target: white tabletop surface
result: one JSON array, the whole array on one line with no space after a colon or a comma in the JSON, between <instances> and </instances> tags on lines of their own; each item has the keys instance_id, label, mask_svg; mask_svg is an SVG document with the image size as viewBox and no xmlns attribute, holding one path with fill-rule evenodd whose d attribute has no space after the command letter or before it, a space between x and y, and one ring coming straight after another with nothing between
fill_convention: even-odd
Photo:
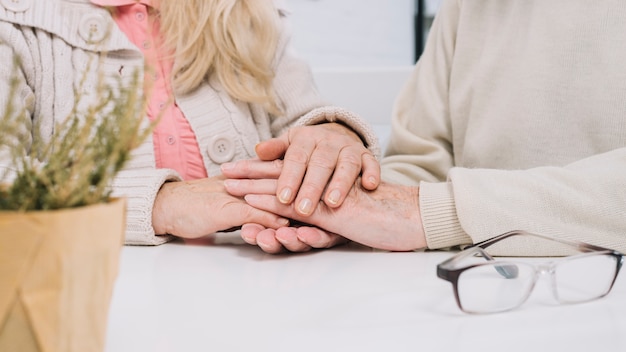
<instances>
[{"instance_id":1,"label":"white tabletop surface","mask_svg":"<svg viewBox=\"0 0 626 352\"><path fill-rule=\"evenodd\" d=\"M301 254L269 255L252 246L237 243L232 237L195 243L176 242L154 247L123 247L120 271L111 303L106 352L170 351L508 351L626 351L626 280L624 271L609 296L594 302L567 306L556 305L549 291L546 277L540 280L528 301L519 310L493 315L468 315L460 312L455 303L451 284L436 277L436 265L452 254L448 252L426 252L392 253L371 250L354 244Z\"/></svg>"}]
</instances>

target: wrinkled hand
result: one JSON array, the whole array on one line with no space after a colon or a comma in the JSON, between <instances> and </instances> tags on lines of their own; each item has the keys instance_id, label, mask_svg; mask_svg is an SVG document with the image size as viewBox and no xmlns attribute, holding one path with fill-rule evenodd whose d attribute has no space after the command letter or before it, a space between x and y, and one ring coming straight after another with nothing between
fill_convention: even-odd
<instances>
[{"instance_id":1,"label":"wrinkled hand","mask_svg":"<svg viewBox=\"0 0 626 352\"><path fill-rule=\"evenodd\" d=\"M381 183L376 190L370 191L363 188L358 180L345 199L341 207L332 208L321 202L314 213L307 217L300 215L293 206L284 204L270 193L274 180L262 179L264 180L228 180L226 187L231 194L245 195L245 200L254 207L313 225L319 228L305 227L288 229L268 230L256 225L246 225L246 231L242 231L242 235L253 243L262 240L269 247L263 249L271 253L280 251L282 247L300 249L304 249L308 246L318 248L335 245L340 242L335 236L340 235L350 240L375 248L394 251L406 251L427 247L418 204L419 188ZM252 194L258 189L264 189L268 194ZM294 239L301 243L290 243ZM275 242L270 238L273 233Z\"/></svg>"},{"instance_id":2,"label":"wrinkled hand","mask_svg":"<svg viewBox=\"0 0 626 352\"><path fill-rule=\"evenodd\" d=\"M227 193L223 185L223 177L219 176L191 181L171 182L164 184L157 195L153 209L152 221L154 230L158 234L170 234L184 238L196 238L240 226L246 223L256 223L269 228L279 228L289 225L288 220L272 213L255 208L249 205L240 197L236 197Z\"/></svg>"},{"instance_id":3,"label":"wrinkled hand","mask_svg":"<svg viewBox=\"0 0 626 352\"><path fill-rule=\"evenodd\" d=\"M341 124L331 123L293 128L279 137L259 143L256 148L259 159L263 161L278 160L282 158L282 162L277 162L277 168L283 170L272 177L278 177L275 194L282 204L295 204L295 211L302 216L307 216L313 213L321 199L329 208L335 208L341 205L357 177L361 176L361 184L363 188L370 190L376 189L380 182L380 168L379 163L354 132ZM229 178L251 178L265 171L256 168L259 164L251 160L244 160L222 165L222 173Z\"/></svg>"}]
</instances>

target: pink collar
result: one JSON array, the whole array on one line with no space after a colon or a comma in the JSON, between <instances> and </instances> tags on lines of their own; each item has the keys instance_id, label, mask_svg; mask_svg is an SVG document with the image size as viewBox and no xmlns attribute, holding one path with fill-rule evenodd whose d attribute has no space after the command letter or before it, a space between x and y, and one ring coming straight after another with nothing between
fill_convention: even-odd
<instances>
[{"instance_id":1,"label":"pink collar","mask_svg":"<svg viewBox=\"0 0 626 352\"><path fill-rule=\"evenodd\" d=\"M149 6L154 7L156 7L152 0L90 0L91 2L92 3L101 6L116 7L129 5L133 5L139 3Z\"/></svg>"}]
</instances>

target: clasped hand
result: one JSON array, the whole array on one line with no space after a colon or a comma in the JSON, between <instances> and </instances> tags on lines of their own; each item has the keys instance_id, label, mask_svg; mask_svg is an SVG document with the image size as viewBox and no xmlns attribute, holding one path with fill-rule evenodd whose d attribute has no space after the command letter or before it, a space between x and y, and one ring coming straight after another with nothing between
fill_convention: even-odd
<instances>
[{"instance_id":1,"label":"clasped hand","mask_svg":"<svg viewBox=\"0 0 626 352\"><path fill-rule=\"evenodd\" d=\"M320 125L306 126L293 128L281 136L258 144L255 150L260 161L277 161L266 166L270 169L265 170L252 160L245 160L222 165L222 172L228 178L254 178L258 176L270 175L277 177L276 192L279 201L284 204L294 204L297 212L305 216L312 214L321 198L330 207L339 207L356 179L361 175L361 184L365 189L374 190L380 182L380 166L376 159L354 132L345 126L337 123L328 123Z\"/></svg>"},{"instance_id":2,"label":"clasped hand","mask_svg":"<svg viewBox=\"0 0 626 352\"><path fill-rule=\"evenodd\" d=\"M244 197L246 202L257 209L310 225L270 227L257 223L245 223L242 228L243 239L269 253L279 253L285 250L296 252L306 251L312 248L327 248L351 240L376 248L401 251L425 247L418 203L418 188L383 184L376 189L380 182L380 170L378 164L369 152L364 152L361 142L356 145L337 140L330 131L338 127L347 131L342 125L320 125L315 135L298 135L306 129L296 130L286 136L261 143L257 146L257 152L260 160L244 160L223 166L224 182L225 189L233 196ZM294 189L299 190L294 202ZM284 152L284 159L279 159Z\"/></svg>"},{"instance_id":3,"label":"clasped hand","mask_svg":"<svg viewBox=\"0 0 626 352\"><path fill-rule=\"evenodd\" d=\"M272 178L271 183L261 182L256 185L264 188L260 193L268 192L277 195L281 203L287 205L296 204L297 214L307 216L314 212L323 194L326 205L335 208L342 203L357 177L363 175L362 187L375 190L380 181L380 169L377 161L354 132L341 124L329 123L319 125L293 128L281 136L259 144L256 149L260 160L241 161L222 165L223 174L231 178ZM152 219L154 229L157 234L170 234L185 238L195 238L247 224L255 224L261 228L280 229L285 227L290 223L286 218L251 206L244 201L242 194L228 193L225 188L224 177L218 176L192 181L169 182L163 185L156 197ZM269 163L255 164L267 160L274 160Z\"/></svg>"}]
</instances>

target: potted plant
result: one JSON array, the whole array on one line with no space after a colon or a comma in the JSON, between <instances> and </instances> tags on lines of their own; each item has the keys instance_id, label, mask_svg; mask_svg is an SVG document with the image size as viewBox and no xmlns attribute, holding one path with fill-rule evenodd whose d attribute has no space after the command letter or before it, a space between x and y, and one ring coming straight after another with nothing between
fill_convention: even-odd
<instances>
[{"instance_id":1,"label":"potted plant","mask_svg":"<svg viewBox=\"0 0 626 352\"><path fill-rule=\"evenodd\" d=\"M0 292L0 351L103 351L109 304L117 273L125 226L125 200L110 198L110 182L130 157L131 153L149 134L151 128L143 123L145 104L142 96L139 76L135 75L130 82L117 81L111 86L101 82L96 89L97 100L81 108L82 96L78 95L71 114L55 127L55 133L45 142L39 138L35 125L29 150L23 145L21 131L25 115L9 102L0 118L0 155L4 154L3 162L9 161L12 169L0 174ZM11 84L11 97L15 97L15 84Z\"/></svg>"}]
</instances>

